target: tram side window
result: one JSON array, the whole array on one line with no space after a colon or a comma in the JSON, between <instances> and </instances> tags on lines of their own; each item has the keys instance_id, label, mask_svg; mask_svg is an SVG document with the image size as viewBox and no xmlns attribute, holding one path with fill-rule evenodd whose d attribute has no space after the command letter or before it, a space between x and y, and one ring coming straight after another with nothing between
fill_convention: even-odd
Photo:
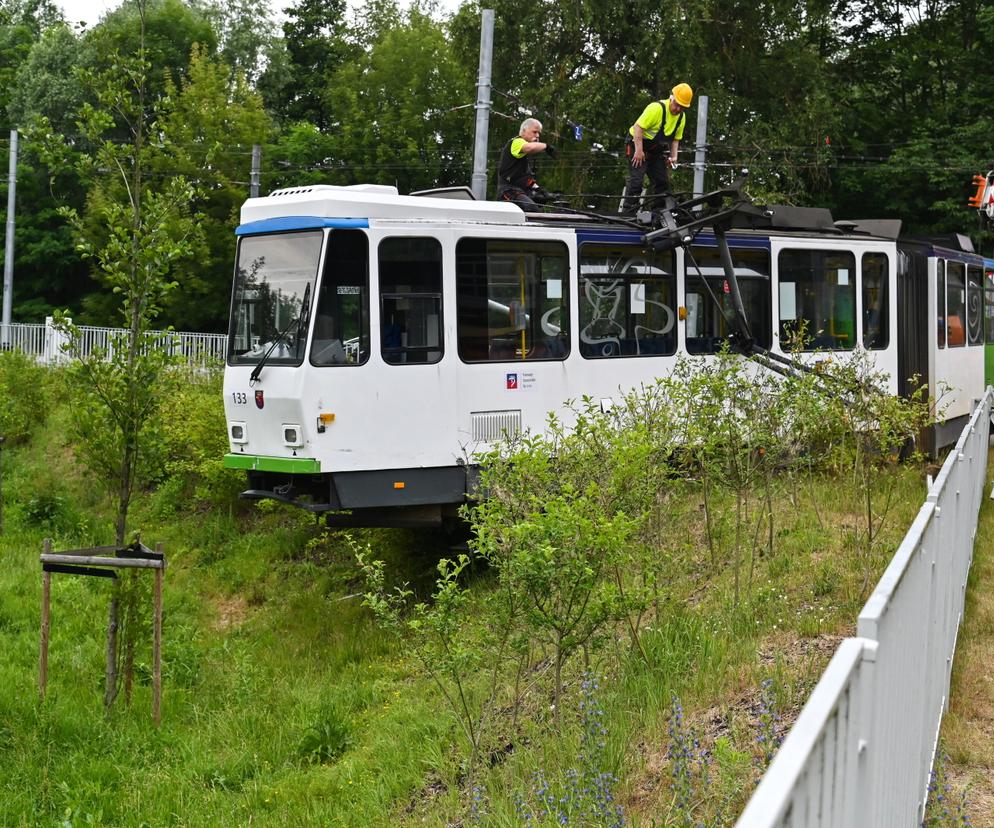
<instances>
[{"instance_id":1,"label":"tram side window","mask_svg":"<svg viewBox=\"0 0 994 828\"><path fill-rule=\"evenodd\" d=\"M980 267L972 265L967 267L967 307L966 311L968 343L970 346L984 344L983 294L982 271Z\"/></svg>"},{"instance_id":2,"label":"tram side window","mask_svg":"<svg viewBox=\"0 0 994 828\"><path fill-rule=\"evenodd\" d=\"M936 267L936 292L937 314L937 348L946 348L946 316L945 303L946 299L945 282L945 264L944 260L937 260Z\"/></svg>"},{"instance_id":3,"label":"tram side window","mask_svg":"<svg viewBox=\"0 0 994 828\"><path fill-rule=\"evenodd\" d=\"M589 359L643 356L672 355L676 349L675 272L673 252L662 253L640 246L584 244L580 253L579 304L580 354Z\"/></svg>"},{"instance_id":4,"label":"tram side window","mask_svg":"<svg viewBox=\"0 0 994 828\"><path fill-rule=\"evenodd\" d=\"M442 250L437 238L386 238L379 244L378 261L380 300L381 351L385 362L392 364L422 364L439 362L443 354L442 327Z\"/></svg>"},{"instance_id":5,"label":"tram side window","mask_svg":"<svg viewBox=\"0 0 994 828\"><path fill-rule=\"evenodd\" d=\"M855 303L855 257L850 251L808 250L783 250L779 256L779 330L781 346L786 349L797 347L803 350L851 350L856 344Z\"/></svg>"},{"instance_id":6,"label":"tram side window","mask_svg":"<svg viewBox=\"0 0 994 828\"><path fill-rule=\"evenodd\" d=\"M716 248L691 247L691 255L686 258L686 283L685 306L687 310L686 329L686 345L688 353L697 354L718 353L733 327L731 321L734 317L733 298ZM772 335L771 314L770 254L765 250L731 248L731 256L750 332L761 347L770 348Z\"/></svg>"},{"instance_id":7,"label":"tram side window","mask_svg":"<svg viewBox=\"0 0 994 828\"><path fill-rule=\"evenodd\" d=\"M965 319L966 297L965 266L958 262L947 261L946 266L946 340L949 347L963 347L966 343Z\"/></svg>"},{"instance_id":8,"label":"tram side window","mask_svg":"<svg viewBox=\"0 0 994 828\"><path fill-rule=\"evenodd\" d=\"M882 253L864 253L862 259L863 347L868 350L886 349L889 344L889 310L888 291L889 263L887 255Z\"/></svg>"},{"instance_id":9,"label":"tram side window","mask_svg":"<svg viewBox=\"0 0 994 828\"><path fill-rule=\"evenodd\" d=\"M330 231L318 299L310 359L315 366L363 364L368 360L370 335L369 317L368 241L364 232L357 230L337 229Z\"/></svg>"},{"instance_id":10,"label":"tram side window","mask_svg":"<svg viewBox=\"0 0 994 828\"><path fill-rule=\"evenodd\" d=\"M989 344L994 344L994 270L985 269L984 275L985 295L985 324L986 342Z\"/></svg>"},{"instance_id":11,"label":"tram side window","mask_svg":"<svg viewBox=\"0 0 994 828\"><path fill-rule=\"evenodd\" d=\"M562 242L518 241L478 238L462 238L456 246L457 295L457 345L460 358L467 362L489 362L535 360L564 360L570 351L569 326L569 277L568 250Z\"/></svg>"}]
</instances>

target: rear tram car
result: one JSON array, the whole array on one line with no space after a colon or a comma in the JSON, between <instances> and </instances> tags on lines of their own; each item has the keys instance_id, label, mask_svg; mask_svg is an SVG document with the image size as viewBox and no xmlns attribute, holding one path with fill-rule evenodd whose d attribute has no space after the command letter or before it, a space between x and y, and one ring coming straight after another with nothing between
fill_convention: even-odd
<instances>
[{"instance_id":1,"label":"rear tram car","mask_svg":"<svg viewBox=\"0 0 994 828\"><path fill-rule=\"evenodd\" d=\"M224 465L248 472L248 498L274 498L325 514L338 525L425 525L452 518L474 484L471 457L506 434L544 427L547 413L584 394L604 402L670 371L680 354L705 355L719 351L728 333L724 303L732 302L716 233L697 232L688 248L656 250L638 229L575 216L527 215L512 204L399 194L392 186L295 187L250 200L241 208L224 395L230 449ZM907 393L906 376L919 375L935 396L948 384L946 420L935 432L936 449L952 441L984 387L985 339L994 342L994 262L976 255L957 239L945 244L898 240L895 221L823 227L732 231L726 235L742 304L756 343L778 355L800 325L813 334L810 347L827 352L864 347L890 379L892 393Z\"/></svg>"}]
</instances>

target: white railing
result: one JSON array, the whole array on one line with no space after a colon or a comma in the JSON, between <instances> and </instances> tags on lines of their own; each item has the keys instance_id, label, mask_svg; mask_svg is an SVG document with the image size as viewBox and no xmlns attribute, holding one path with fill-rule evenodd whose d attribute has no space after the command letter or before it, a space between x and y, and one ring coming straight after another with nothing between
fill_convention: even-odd
<instances>
[{"instance_id":1,"label":"white railing","mask_svg":"<svg viewBox=\"0 0 994 828\"><path fill-rule=\"evenodd\" d=\"M9 349L18 350L30 355L36 355L44 353L48 329L46 325L40 324L10 324L6 326L0 325L0 344Z\"/></svg>"},{"instance_id":2,"label":"white railing","mask_svg":"<svg viewBox=\"0 0 994 828\"><path fill-rule=\"evenodd\" d=\"M918 826L922 824L942 716L948 704L949 683L985 480L994 390L989 388L928 492L926 500L858 619L857 637L843 640L737 823L735 828L836 828L874 828Z\"/></svg>"},{"instance_id":3,"label":"white railing","mask_svg":"<svg viewBox=\"0 0 994 828\"><path fill-rule=\"evenodd\" d=\"M45 324L27 324L17 323L4 326L0 325L0 342L6 348L20 351L47 365L57 364L69 359L63 350L66 339L65 335L52 325L52 319L48 318ZM164 347L168 347L171 353L182 356L189 367L198 369L223 364L226 356L227 338L226 334L217 334L186 332L153 331L159 336ZM125 333L124 329L89 326L76 326L80 334L79 347L80 356L88 356L97 349L111 354L116 339Z\"/></svg>"}]
</instances>

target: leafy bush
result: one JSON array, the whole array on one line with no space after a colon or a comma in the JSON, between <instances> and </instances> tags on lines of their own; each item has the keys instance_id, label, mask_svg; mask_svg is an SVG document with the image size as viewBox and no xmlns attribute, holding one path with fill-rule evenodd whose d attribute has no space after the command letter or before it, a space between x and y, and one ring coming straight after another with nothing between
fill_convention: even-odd
<instances>
[{"instance_id":1,"label":"leafy bush","mask_svg":"<svg viewBox=\"0 0 994 828\"><path fill-rule=\"evenodd\" d=\"M76 502L65 484L50 473L44 472L16 491L15 499L10 505L10 513L14 523L27 528L41 531L58 539L57 546L62 542L69 543L87 538L91 529L89 518Z\"/></svg>"},{"instance_id":2,"label":"leafy bush","mask_svg":"<svg viewBox=\"0 0 994 828\"><path fill-rule=\"evenodd\" d=\"M8 445L26 442L36 425L44 419L48 400L48 372L31 358L18 351L0 352L0 435L6 438Z\"/></svg>"},{"instance_id":3,"label":"leafy bush","mask_svg":"<svg viewBox=\"0 0 994 828\"><path fill-rule=\"evenodd\" d=\"M175 377L175 386L171 396L170 415L163 418L161 434L165 444L165 467L164 494L177 509L190 499L204 503L215 504L231 501L243 487L243 476L223 468L223 458L228 448L222 398L222 378L219 371L204 377L185 378Z\"/></svg>"}]
</instances>

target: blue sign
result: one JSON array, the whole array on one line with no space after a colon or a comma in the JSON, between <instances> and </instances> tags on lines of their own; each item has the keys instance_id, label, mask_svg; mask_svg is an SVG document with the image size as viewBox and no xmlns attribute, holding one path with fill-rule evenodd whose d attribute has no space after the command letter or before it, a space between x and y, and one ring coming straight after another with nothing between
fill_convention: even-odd
<instances>
[{"instance_id":1,"label":"blue sign","mask_svg":"<svg viewBox=\"0 0 994 828\"><path fill-rule=\"evenodd\" d=\"M574 137L576 141L581 141L583 137L583 129L582 125L573 125Z\"/></svg>"}]
</instances>

